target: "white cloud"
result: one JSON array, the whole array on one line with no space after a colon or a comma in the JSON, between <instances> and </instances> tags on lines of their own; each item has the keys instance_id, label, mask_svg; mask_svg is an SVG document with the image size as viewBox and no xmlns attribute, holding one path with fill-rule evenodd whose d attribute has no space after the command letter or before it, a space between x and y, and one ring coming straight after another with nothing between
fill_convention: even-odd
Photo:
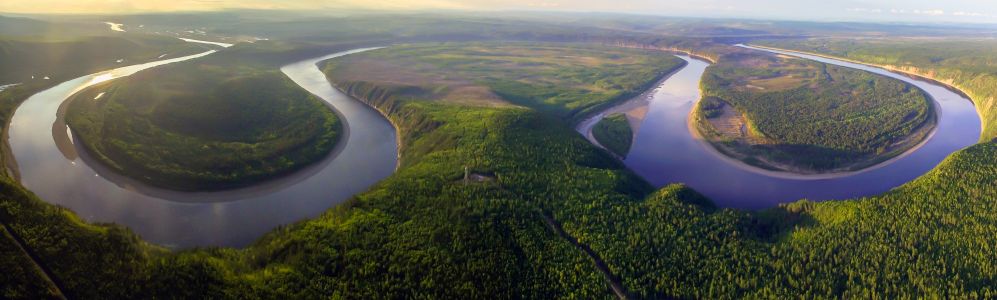
<instances>
[{"instance_id":1,"label":"white cloud","mask_svg":"<svg viewBox=\"0 0 997 300\"><path fill-rule=\"evenodd\" d=\"M913 10L914 15L915 14L930 15L934 16L945 15L945 14L944 10L936 9L932 9L934 10Z\"/></svg>"},{"instance_id":2,"label":"white cloud","mask_svg":"<svg viewBox=\"0 0 997 300\"><path fill-rule=\"evenodd\" d=\"M981 17L985 16L987 15L977 12L970 12L959 11L955 12L951 15L958 16L962 16Z\"/></svg>"},{"instance_id":3,"label":"white cloud","mask_svg":"<svg viewBox=\"0 0 997 300\"><path fill-rule=\"evenodd\" d=\"M854 12L871 13L883 13L882 9L872 8L850 8L846 10L849 11Z\"/></svg>"},{"instance_id":4,"label":"white cloud","mask_svg":"<svg viewBox=\"0 0 997 300\"><path fill-rule=\"evenodd\" d=\"M915 9L912 10L896 8L893 8L888 11L892 14L910 14L932 16L942 16L947 15L945 11L941 9L929 9L925 10ZM960 15L956 13L952 15ZM959 13L964 13L963 11Z\"/></svg>"}]
</instances>

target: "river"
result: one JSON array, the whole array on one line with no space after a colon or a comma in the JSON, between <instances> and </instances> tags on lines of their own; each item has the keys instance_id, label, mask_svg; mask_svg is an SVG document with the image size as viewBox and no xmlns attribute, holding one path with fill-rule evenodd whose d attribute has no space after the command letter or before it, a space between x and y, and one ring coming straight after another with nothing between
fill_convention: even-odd
<instances>
[{"instance_id":1,"label":"river","mask_svg":"<svg viewBox=\"0 0 997 300\"><path fill-rule=\"evenodd\" d=\"M154 188L108 171L90 160L57 117L58 109L68 97L86 87L161 65L205 56L213 52L125 67L78 78L33 95L16 110L10 125L9 140L18 168L21 183L45 201L70 208L87 221L117 223L128 227L148 241L174 248L202 246L246 246L275 227L314 217L393 174L397 161L396 132L390 123L375 110L333 88L316 64L330 58L368 50L358 49L310 59L285 66L280 70L295 82L332 106L345 123L343 139L326 159L292 175L244 189L206 193L178 192ZM913 79L878 68L796 53L784 54L863 70L909 82L925 90L938 104L939 121L935 133L921 147L888 163L842 177L797 179L769 174L719 155L691 133L687 120L699 96L700 79L709 63L686 56L678 56L689 63L652 90L611 110L647 109L635 136L634 145L623 163L655 185L684 182L709 197L720 206L742 208L763 208L804 198L815 200L843 199L882 193L924 174L953 152L976 143L980 133L980 120L970 100L934 83ZM578 129L585 134L598 117L582 123Z\"/></svg>"},{"instance_id":2,"label":"river","mask_svg":"<svg viewBox=\"0 0 997 300\"><path fill-rule=\"evenodd\" d=\"M891 190L926 173L952 153L976 143L981 133L981 121L971 101L941 85L895 73L880 68L810 55L777 51L782 54L866 71L908 82L926 91L937 104L938 122L935 133L919 147L892 160L857 172L830 177L794 178L785 174L776 174L735 161L718 153L710 146L692 133L688 121L692 110L700 97L700 80L710 63L683 55L678 56L688 62L687 66L667 78L654 90L606 111L607 113L627 111L643 105L647 112L638 129L631 150L623 161L629 168L656 186L663 186L673 183L684 183L708 197L719 206L736 208L759 209L806 198L817 201L872 196ZM593 118L582 122L577 129L588 138L592 125L605 114L600 113ZM759 51L776 51L747 47Z\"/></svg>"},{"instance_id":3,"label":"river","mask_svg":"<svg viewBox=\"0 0 997 300\"><path fill-rule=\"evenodd\" d=\"M367 50L358 49L305 60L282 67L281 71L298 84L333 106L345 125L343 138L326 159L292 175L244 189L206 193L177 192L151 187L108 171L99 164L93 163L69 134L57 116L60 105L75 92L97 83L130 75L136 72L161 65L205 56L213 52L125 67L76 78L31 96L17 108L10 124L9 140L22 184L45 201L69 208L89 222L112 222L126 226L147 241L173 248L185 248L199 246L245 246L278 226L317 216L331 207L363 191L393 173L397 163L396 133L394 127L376 111L334 89L316 65L319 61Z\"/></svg>"}]
</instances>

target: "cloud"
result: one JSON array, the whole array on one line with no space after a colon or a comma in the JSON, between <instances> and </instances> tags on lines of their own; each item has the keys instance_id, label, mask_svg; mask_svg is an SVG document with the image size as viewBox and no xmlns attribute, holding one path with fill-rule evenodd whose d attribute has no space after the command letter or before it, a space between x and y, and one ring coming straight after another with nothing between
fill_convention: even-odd
<instances>
[{"instance_id":1,"label":"cloud","mask_svg":"<svg viewBox=\"0 0 997 300\"><path fill-rule=\"evenodd\" d=\"M939 9L935 9L933 10L913 10L913 13L916 14L929 15L936 16L941 15L945 15L945 14L944 10Z\"/></svg>"},{"instance_id":2,"label":"cloud","mask_svg":"<svg viewBox=\"0 0 997 300\"><path fill-rule=\"evenodd\" d=\"M915 9L905 9L893 8L888 11L892 14L912 14L916 15L937 16L942 16L946 15L945 11L941 9L929 9L925 10Z\"/></svg>"},{"instance_id":3,"label":"cloud","mask_svg":"<svg viewBox=\"0 0 997 300\"><path fill-rule=\"evenodd\" d=\"M882 9L862 8L848 8L847 11L853 12L872 13L883 13Z\"/></svg>"},{"instance_id":4,"label":"cloud","mask_svg":"<svg viewBox=\"0 0 997 300\"><path fill-rule=\"evenodd\" d=\"M977 12L972 12L958 11L953 13L952 14L952 15L957 16L961 16L980 17L984 17L989 15Z\"/></svg>"}]
</instances>

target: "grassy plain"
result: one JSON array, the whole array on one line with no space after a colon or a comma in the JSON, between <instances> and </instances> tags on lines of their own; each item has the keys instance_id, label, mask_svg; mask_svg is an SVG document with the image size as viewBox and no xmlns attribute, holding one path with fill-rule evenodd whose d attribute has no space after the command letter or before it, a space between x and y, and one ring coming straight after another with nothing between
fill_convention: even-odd
<instances>
[{"instance_id":1,"label":"grassy plain","mask_svg":"<svg viewBox=\"0 0 997 300\"><path fill-rule=\"evenodd\" d=\"M681 60L669 54L656 51L617 49L597 46L579 47L538 44L501 44L474 43L397 46L389 50L373 51L330 63L327 67L330 73L343 74L339 80L375 84L386 88L395 94L417 99L430 99L444 102L491 106L512 104L528 107L566 119L575 121L616 101L625 99L641 92L657 79L679 66Z\"/></svg>"}]
</instances>

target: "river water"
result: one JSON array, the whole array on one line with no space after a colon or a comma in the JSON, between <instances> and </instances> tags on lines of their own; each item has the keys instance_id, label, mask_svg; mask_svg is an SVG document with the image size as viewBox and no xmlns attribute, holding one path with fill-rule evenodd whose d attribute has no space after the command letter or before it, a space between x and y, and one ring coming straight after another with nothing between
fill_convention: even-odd
<instances>
[{"instance_id":1,"label":"river water","mask_svg":"<svg viewBox=\"0 0 997 300\"><path fill-rule=\"evenodd\" d=\"M925 90L937 103L939 117L936 132L919 147L891 161L856 172L833 178L791 178L785 174L774 174L725 157L691 133L687 118L700 97L699 84L708 62L686 56L678 56L688 62L687 66L670 77L648 94L624 104L632 106L634 101L647 103L647 114L635 135L634 143L623 163L657 187L673 183L685 183L723 207L758 209L801 199L819 200L843 199L880 194L910 181L932 169L951 153L977 143L981 132L980 120L971 101L943 86L930 82L914 79L879 68L809 55L786 52L784 54L826 63L862 70L905 81ZM577 128L586 136L596 120L587 120Z\"/></svg>"},{"instance_id":2,"label":"river water","mask_svg":"<svg viewBox=\"0 0 997 300\"><path fill-rule=\"evenodd\" d=\"M92 162L77 143L72 143L63 123L56 116L60 105L75 92L97 83L129 75L145 69L208 55L211 51L196 55L120 68L71 80L32 96L16 110L10 125L9 140L18 168L21 183L45 201L67 207L88 221L117 223L128 227L150 242L176 248L199 246L245 246L277 226L315 217L335 205L363 191L394 172L397 161L396 133L391 124L376 111L334 89L316 65L319 61L367 50L357 49L311 59L284 66L281 71L298 84L324 100L337 111L344 123L344 134L336 149L324 160L295 174L249 188L211 193L184 193L154 188L115 174Z\"/></svg>"}]
</instances>

